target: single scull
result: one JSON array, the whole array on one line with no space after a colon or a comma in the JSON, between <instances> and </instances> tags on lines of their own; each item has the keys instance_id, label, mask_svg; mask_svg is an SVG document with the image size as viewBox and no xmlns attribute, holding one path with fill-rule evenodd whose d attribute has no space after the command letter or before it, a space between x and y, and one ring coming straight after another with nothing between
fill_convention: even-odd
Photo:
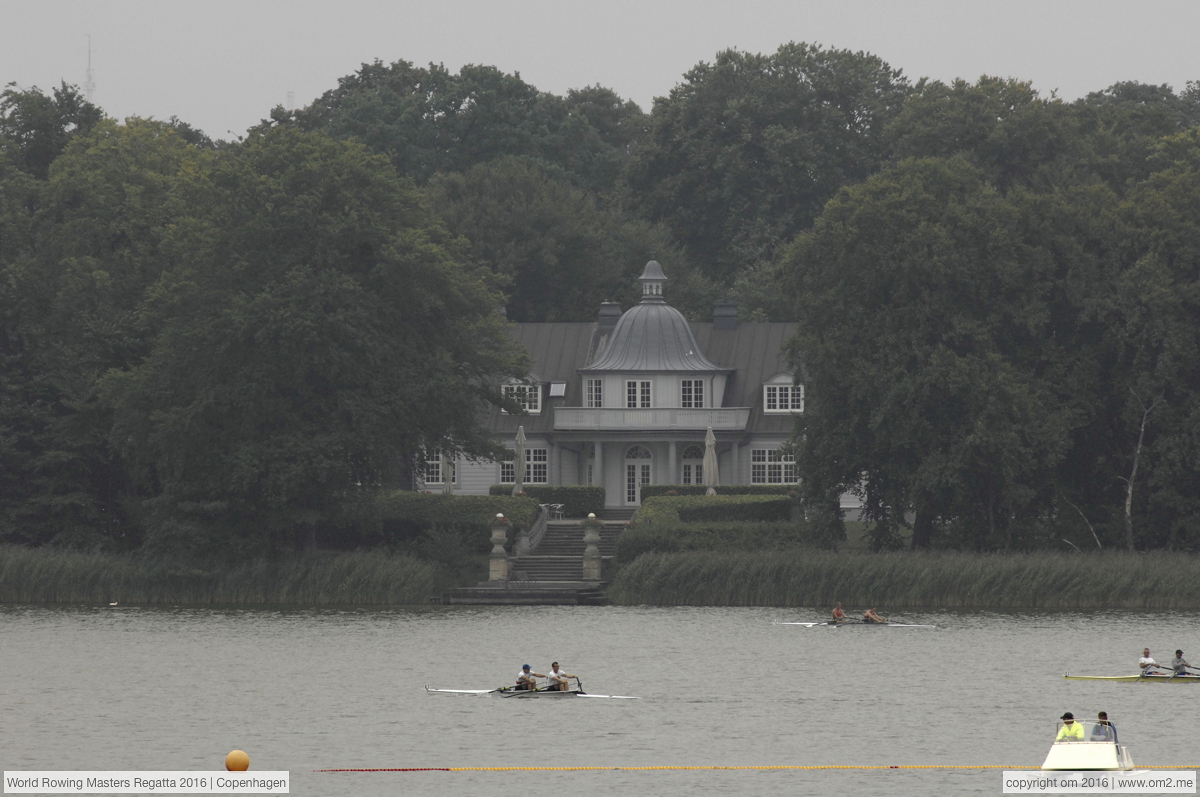
<instances>
[{"instance_id":1,"label":"single scull","mask_svg":"<svg viewBox=\"0 0 1200 797\"><path fill-rule=\"evenodd\" d=\"M902 628L936 628L936 625L910 624L892 622L874 623L869 623L858 621L835 622L831 621L815 622L788 622L776 620L772 624L779 625L799 626L808 627L832 627L837 628L853 626L876 627L882 626Z\"/></svg>"},{"instance_id":2,"label":"single scull","mask_svg":"<svg viewBox=\"0 0 1200 797\"><path fill-rule=\"evenodd\" d=\"M425 685L425 690L430 693L464 694L469 695L483 695L496 694L502 697L533 698L538 697L571 697L605 699L641 699L634 696L604 695L585 693L581 690L566 691L550 690L519 690L512 687L506 687L489 690L460 690L431 688Z\"/></svg>"},{"instance_id":3,"label":"single scull","mask_svg":"<svg viewBox=\"0 0 1200 797\"><path fill-rule=\"evenodd\" d=\"M1192 674L1153 673L1140 675L1108 676L1096 676L1074 675L1067 673L1064 678L1070 680L1107 681L1122 682L1153 682L1176 683L1193 683L1200 682L1200 676Z\"/></svg>"}]
</instances>

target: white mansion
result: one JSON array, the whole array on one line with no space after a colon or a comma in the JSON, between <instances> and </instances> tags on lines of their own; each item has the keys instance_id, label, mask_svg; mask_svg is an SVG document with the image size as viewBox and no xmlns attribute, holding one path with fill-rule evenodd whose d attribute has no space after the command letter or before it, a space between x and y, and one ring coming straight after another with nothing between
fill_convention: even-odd
<instances>
[{"instance_id":1,"label":"white mansion","mask_svg":"<svg viewBox=\"0 0 1200 797\"><path fill-rule=\"evenodd\" d=\"M597 322L511 324L512 333L527 349L534 363L527 382L504 385L505 391L523 403L529 415L511 415L494 407L487 421L489 429L513 448L519 426L527 437L524 484L604 486L608 507L639 506L642 486L648 484L703 484L704 437L711 427L716 439L719 485L795 483L793 459L780 450L793 433L794 415L804 411L804 389L786 363L782 349L797 327L791 323L739 323L733 303L717 303L712 322L692 324L665 302L663 288L667 279L657 261L648 262L641 277L642 302L623 313L616 303L602 303ZM514 482L514 463L458 461L447 475L438 459L430 459L420 489L441 491L449 474L454 493L486 494L492 484Z\"/></svg>"}]
</instances>

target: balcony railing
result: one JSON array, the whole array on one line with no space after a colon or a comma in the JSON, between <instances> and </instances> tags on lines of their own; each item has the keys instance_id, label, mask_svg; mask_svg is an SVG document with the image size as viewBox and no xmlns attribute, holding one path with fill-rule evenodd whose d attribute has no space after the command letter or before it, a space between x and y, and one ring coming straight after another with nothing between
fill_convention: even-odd
<instances>
[{"instance_id":1,"label":"balcony railing","mask_svg":"<svg viewBox=\"0 0 1200 797\"><path fill-rule=\"evenodd\" d=\"M585 430L608 431L637 430L702 430L711 427L716 431L725 430L744 430L749 420L750 408L716 408L700 409L678 408L653 408L637 409L615 408L570 408L556 407L554 411L554 430Z\"/></svg>"}]
</instances>

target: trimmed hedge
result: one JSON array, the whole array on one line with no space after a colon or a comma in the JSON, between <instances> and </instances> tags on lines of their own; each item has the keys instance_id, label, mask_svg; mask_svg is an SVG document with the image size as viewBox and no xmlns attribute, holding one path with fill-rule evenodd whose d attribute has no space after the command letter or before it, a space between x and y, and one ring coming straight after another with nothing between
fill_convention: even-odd
<instances>
[{"instance_id":1,"label":"trimmed hedge","mask_svg":"<svg viewBox=\"0 0 1200 797\"><path fill-rule=\"evenodd\" d=\"M762 494L699 496L661 496L645 499L637 517L637 522L622 533L617 542L617 561L627 563L646 553L668 553L694 551L747 551L784 549L798 546L832 548L845 540L845 528L838 514L809 509L804 520L792 520L796 504L792 495Z\"/></svg>"},{"instance_id":2,"label":"trimmed hedge","mask_svg":"<svg viewBox=\"0 0 1200 797\"><path fill-rule=\"evenodd\" d=\"M715 489L718 495L724 496L743 495L791 495L798 492L799 485L793 484L782 485L768 484L717 486ZM642 485L641 494L643 501L648 498L668 495L672 492L680 496L704 496L708 489L703 485L655 485Z\"/></svg>"},{"instance_id":3,"label":"trimmed hedge","mask_svg":"<svg viewBox=\"0 0 1200 797\"><path fill-rule=\"evenodd\" d=\"M400 490L395 490L380 494L374 503L382 521L408 521L427 527L435 525L448 526L475 526L488 530L496 514L503 514L514 527L527 528L535 521L538 511L538 501L531 497L449 495L438 493L424 493Z\"/></svg>"},{"instance_id":4,"label":"trimmed hedge","mask_svg":"<svg viewBox=\"0 0 1200 797\"><path fill-rule=\"evenodd\" d=\"M544 504L563 504L565 516L584 518L590 513L601 514L605 504L605 491L603 487L586 486L523 485L523 491L529 496ZM488 493L493 496L511 496L513 485L492 485Z\"/></svg>"},{"instance_id":5,"label":"trimmed hedge","mask_svg":"<svg viewBox=\"0 0 1200 797\"><path fill-rule=\"evenodd\" d=\"M675 553L695 551L716 551L737 552L781 549L815 544L810 538L808 524L793 522L713 522L701 523L650 525L638 524L625 529L617 539L616 557L620 563L629 563L647 553Z\"/></svg>"},{"instance_id":6,"label":"trimmed hedge","mask_svg":"<svg viewBox=\"0 0 1200 797\"><path fill-rule=\"evenodd\" d=\"M661 525L693 522L742 521L789 521L794 501L790 496L770 495L725 495L701 496L662 496L644 499L637 516L638 524Z\"/></svg>"}]
</instances>

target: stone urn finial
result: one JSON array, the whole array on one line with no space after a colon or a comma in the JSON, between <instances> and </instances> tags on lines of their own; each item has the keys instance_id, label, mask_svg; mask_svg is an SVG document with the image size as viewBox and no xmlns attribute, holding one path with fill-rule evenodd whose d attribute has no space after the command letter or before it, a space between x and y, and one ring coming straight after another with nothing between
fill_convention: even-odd
<instances>
[{"instance_id":1,"label":"stone urn finial","mask_svg":"<svg viewBox=\"0 0 1200 797\"><path fill-rule=\"evenodd\" d=\"M508 559L506 549L509 522L502 513L498 513L494 519L491 530L491 540L493 547L489 557L489 581L508 581Z\"/></svg>"},{"instance_id":2,"label":"stone urn finial","mask_svg":"<svg viewBox=\"0 0 1200 797\"><path fill-rule=\"evenodd\" d=\"M583 528L583 541L585 545L585 550L583 556L583 581L601 581L602 562L598 545L601 540L600 530L603 525L596 517L594 513L589 513L588 517L580 523Z\"/></svg>"}]
</instances>

